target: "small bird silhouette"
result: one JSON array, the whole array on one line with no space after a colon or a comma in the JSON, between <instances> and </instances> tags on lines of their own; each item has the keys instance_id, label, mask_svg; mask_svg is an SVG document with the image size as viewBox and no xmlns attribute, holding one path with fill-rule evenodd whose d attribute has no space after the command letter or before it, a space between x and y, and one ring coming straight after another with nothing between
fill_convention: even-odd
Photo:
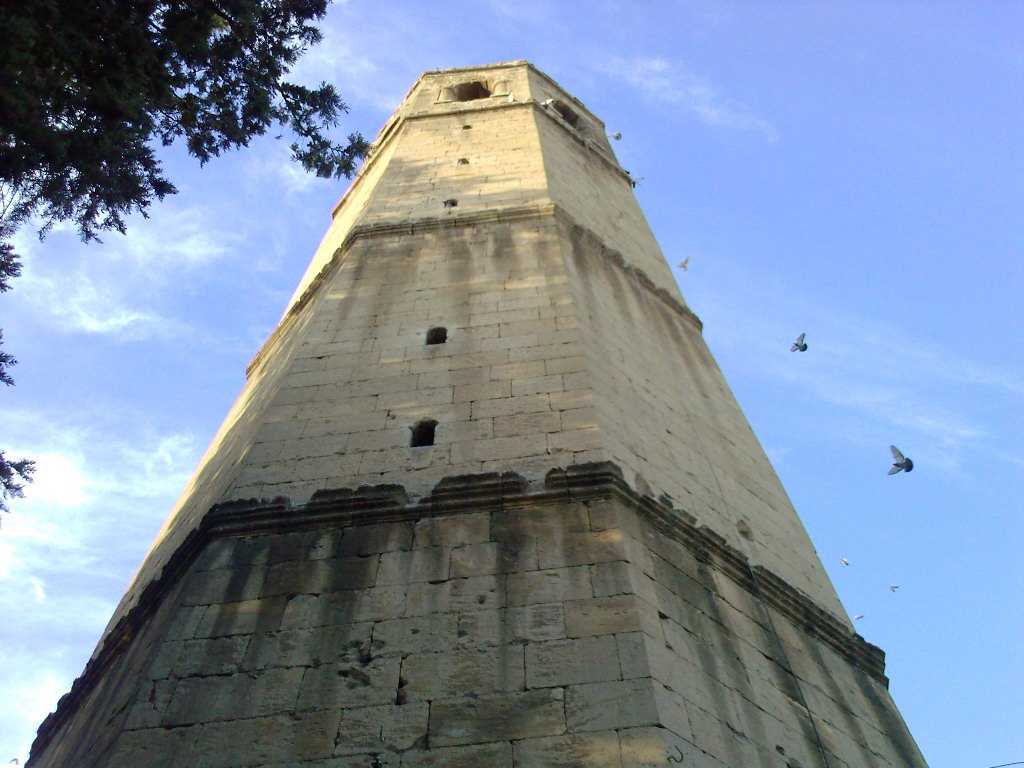
<instances>
[{"instance_id":1,"label":"small bird silhouette","mask_svg":"<svg viewBox=\"0 0 1024 768\"><path fill-rule=\"evenodd\" d=\"M843 567L849 566L849 561L845 558L840 558L840 562Z\"/></svg>"},{"instance_id":2,"label":"small bird silhouette","mask_svg":"<svg viewBox=\"0 0 1024 768\"><path fill-rule=\"evenodd\" d=\"M677 267L683 270L683 271L687 271L690 260L690 258L688 255Z\"/></svg>"},{"instance_id":3,"label":"small bird silhouette","mask_svg":"<svg viewBox=\"0 0 1024 768\"><path fill-rule=\"evenodd\" d=\"M790 351L793 352L799 351L803 352L807 350L808 346L805 342L805 333L801 333L794 344L791 347Z\"/></svg>"},{"instance_id":4,"label":"small bird silhouette","mask_svg":"<svg viewBox=\"0 0 1024 768\"><path fill-rule=\"evenodd\" d=\"M888 475L894 475L901 471L912 472L914 465L911 459L905 457L899 449L892 444L890 448L892 455L895 460L892 467L888 471Z\"/></svg>"},{"instance_id":5,"label":"small bird silhouette","mask_svg":"<svg viewBox=\"0 0 1024 768\"><path fill-rule=\"evenodd\" d=\"M899 586L894 584L890 584L889 587L890 591L895 593L898 590Z\"/></svg>"},{"instance_id":6,"label":"small bird silhouette","mask_svg":"<svg viewBox=\"0 0 1024 768\"><path fill-rule=\"evenodd\" d=\"M614 140L618 141L622 139L622 133L618 131L614 132L608 136Z\"/></svg>"},{"instance_id":7,"label":"small bird silhouette","mask_svg":"<svg viewBox=\"0 0 1024 768\"><path fill-rule=\"evenodd\" d=\"M863 618L864 618L864 614L859 614L855 616L854 615L854 620L859 620Z\"/></svg>"}]
</instances>

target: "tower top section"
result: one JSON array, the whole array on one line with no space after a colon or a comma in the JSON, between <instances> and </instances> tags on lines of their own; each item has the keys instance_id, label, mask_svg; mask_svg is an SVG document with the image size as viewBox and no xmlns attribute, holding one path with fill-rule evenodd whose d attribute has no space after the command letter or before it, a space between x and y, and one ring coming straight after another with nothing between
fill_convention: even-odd
<instances>
[{"instance_id":1,"label":"tower top section","mask_svg":"<svg viewBox=\"0 0 1024 768\"><path fill-rule=\"evenodd\" d=\"M332 212L333 223L285 310L293 309L321 271L331 262L340 243L368 227L426 225L442 221L453 223L500 212L504 216L555 208L591 231L681 304L683 299L634 196L631 176L618 164L603 123L584 104L527 61L506 63L423 73L378 134L358 175Z\"/></svg>"}]
</instances>

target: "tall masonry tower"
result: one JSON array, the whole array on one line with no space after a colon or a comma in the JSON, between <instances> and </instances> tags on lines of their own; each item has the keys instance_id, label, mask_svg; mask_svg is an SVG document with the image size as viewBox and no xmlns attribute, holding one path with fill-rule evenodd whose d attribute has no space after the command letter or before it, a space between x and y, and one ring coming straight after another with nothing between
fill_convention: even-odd
<instances>
[{"instance_id":1,"label":"tall masonry tower","mask_svg":"<svg viewBox=\"0 0 1024 768\"><path fill-rule=\"evenodd\" d=\"M687 308L597 117L532 65L516 63L425 73L383 129L276 328L248 367L247 383L118 608L83 675L40 728L30 766L239 768L654 766L682 763L691 768L902 768L926 765L887 691L883 653L856 634L790 502L703 341L700 320Z\"/></svg>"}]
</instances>

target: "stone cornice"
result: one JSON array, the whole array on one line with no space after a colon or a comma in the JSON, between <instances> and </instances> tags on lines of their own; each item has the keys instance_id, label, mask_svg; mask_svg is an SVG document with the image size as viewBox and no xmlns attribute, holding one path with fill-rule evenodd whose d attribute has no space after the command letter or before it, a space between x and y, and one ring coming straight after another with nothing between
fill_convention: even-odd
<instances>
[{"instance_id":1,"label":"stone cornice","mask_svg":"<svg viewBox=\"0 0 1024 768\"><path fill-rule=\"evenodd\" d=\"M617 465L607 462L549 470L542 489L531 489L523 478L512 472L450 477L442 480L428 496L412 501L402 486L388 485L318 491L306 505L292 507L286 499L234 501L214 506L171 557L158 578L148 584L135 605L113 628L70 690L40 726L33 753L41 752L145 627L209 542L218 537L262 534L316 528L354 526L392 521L409 521L463 513L543 506L562 501L581 501L616 498L663 535L689 549L696 557L758 598L798 628L831 648L849 662L885 685L884 653L771 571L753 564L715 532L698 524L692 515L651 497L640 495L625 482Z\"/></svg>"}]
</instances>

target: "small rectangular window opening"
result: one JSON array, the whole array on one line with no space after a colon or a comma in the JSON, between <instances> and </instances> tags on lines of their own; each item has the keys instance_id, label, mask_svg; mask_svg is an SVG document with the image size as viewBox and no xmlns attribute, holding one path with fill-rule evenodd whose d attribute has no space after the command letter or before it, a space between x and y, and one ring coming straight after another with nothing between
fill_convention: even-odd
<instances>
[{"instance_id":1,"label":"small rectangular window opening","mask_svg":"<svg viewBox=\"0 0 1024 768\"><path fill-rule=\"evenodd\" d=\"M472 81L470 82L462 83L451 87L452 100L462 102L476 100L491 97L491 92L483 81Z\"/></svg>"},{"instance_id":2,"label":"small rectangular window opening","mask_svg":"<svg viewBox=\"0 0 1024 768\"><path fill-rule=\"evenodd\" d=\"M433 420L424 420L411 427L411 438L410 447L422 447L434 445L435 435L435 430L437 422Z\"/></svg>"},{"instance_id":3,"label":"small rectangular window opening","mask_svg":"<svg viewBox=\"0 0 1024 768\"><path fill-rule=\"evenodd\" d=\"M426 337L426 345L433 345L446 343L447 337L447 329L444 327L435 327L428 330Z\"/></svg>"}]
</instances>

